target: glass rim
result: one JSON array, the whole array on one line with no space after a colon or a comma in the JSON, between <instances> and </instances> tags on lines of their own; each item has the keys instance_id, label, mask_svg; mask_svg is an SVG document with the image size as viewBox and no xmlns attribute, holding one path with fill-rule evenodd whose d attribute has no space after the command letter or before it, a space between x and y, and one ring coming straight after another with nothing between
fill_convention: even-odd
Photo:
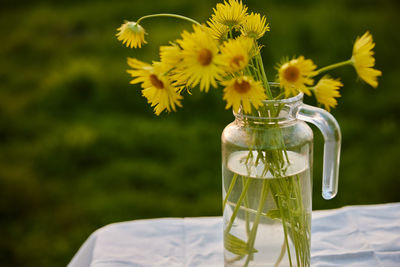
<instances>
[{"instance_id":1,"label":"glass rim","mask_svg":"<svg viewBox=\"0 0 400 267\"><path fill-rule=\"evenodd\" d=\"M277 99L268 99L261 101L265 104L287 104L294 103L298 101L303 99L304 93L302 92L298 92L300 93L296 95L289 98ZM277 87L281 85L280 84L275 82L269 82L268 84L273 87Z\"/></svg>"},{"instance_id":2,"label":"glass rim","mask_svg":"<svg viewBox=\"0 0 400 267\"><path fill-rule=\"evenodd\" d=\"M303 92L299 92L298 94L289 98L279 99L270 99L262 100L262 104L265 105L282 105L289 106L291 110L292 109L302 104L302 102L304 94ZM282 116L270 117L261 117L243 113L243 110L239 109L238 113L233 110L232 110L235 117L238 118L256 120L279 120L277 121L284 120L288 120L290 116L286 115ZM268 84L272 87L279 87L280 85L279 83L269 82Z\"/></svg>"}]
</instances>

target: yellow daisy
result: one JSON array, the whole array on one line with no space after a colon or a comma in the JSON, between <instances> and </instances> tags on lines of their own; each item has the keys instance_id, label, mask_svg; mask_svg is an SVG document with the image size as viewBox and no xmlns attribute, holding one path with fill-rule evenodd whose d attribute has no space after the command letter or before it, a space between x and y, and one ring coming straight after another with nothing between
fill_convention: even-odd
<instances>
[{"instance_id":1,"label":"yellow daisy","mask_svg":"<svg viewBox=\"0 0 400 267\"><path fill-rule=\"evenodd\" d=\"M155 115L160 115L164 110L171 111L171 110L176 111L176 106L182 107L180 101L183 97L178 93L178 89L171 85L168 76L164 75L164 71L163 67L159 62L155 62L151 65L140 61L134 58L128 58L128 64L132 69L126 71L134 78L130 83L132 84L141 83L142 91L142 95L147 98L148 101L154 109Z\"/></svg>"},{"instance_id":2,"label":"yellow daisy","mask_svg":"<svg viewBox=\"0 0 400 267\"><path fill-rule=\"evenodd\" d=\"M172 45L166 46L160 46L160 60L165 66L168 70L175 68L182 60L181 50L179 46L173 43L170 44Z\"/></svg>"},{"instance_id":3,"label":"yellow daisy","mask_svg":"<svg viewBox=\"0 0 400 267\"><path fill-rule=\"evenodd\" d=\"M224 91L223 99L227 101L226 109L233 107L234 112L238 112L241 105L243 109L244 113L251 113L251 105L257 108L262 105L262 101L266 99L265 91L263 87L259 81L255 81L251 76L240 76L242 77L237 77L230 80L224 81L220 83L225 86Z\"/></svg>"},{"instance_id":4,"label":"yellow daisy","mask_svg":"<svg viewBox=\"0 0 400 267\"><path fill-rule=\"evenodd\" d=\"M258 39L262 37L265 33L265 32L270 30L269 26L266 22L266 17L264 16L261 17L260 14L251 12L251 14L246 16L244 22L241 26L241 31L244 36L247 36L251 38Z\"/></svg>"},{"instance_id":5,"label":"yellow daisy","mask_svg":"<svg viewBox=\"0 0 400 267\"><path fill-rule=\"evenodd\" d=\"M353 48L353 54L351 60L355 68L357 73L361 79L375 88L378 86L377 77L381 76L382 72L373 68L375 64L375 58L373 57L374 53L372 50L374 48L375 44L372 39L372 35L367 31L361 38L359 37L357 38Z\"/></svg>"},{"instance_id":6,"label":"yellow daisy","mask_svg":"<svg viewBox=\"0 0 400 267\"><path fill-rule=\"evenodd\" d=\"M210 32L212 36L215 40L219 41L219 43L223 43L224 41L228 40L228 37L229 27L225 25L215 21L211 19L210 21L207 21L208 27L209 25Z\"/></svg>"},{"instance_id":7,"label":"yellow daisy","mask_svg":"<svg viewBox=\"0 0 400 267\"><path fill-rule=\"evenodd\" d=\"M216 8L213 9L214 13L212 16L212 20L213 20L229 27L230 28L236 28L240 26L243 22L245 18L247 10L247 6L243 5L241 0L240 1L234 0L229 0L229 2L224 1L224 4L218 3L220 4L217 4Z\"/></svg>"},{"instance_id":8,"label":"yellow daisy","mask_svg":"<svg viewBox=\"0 0 400 267\"><path fill-rule=\"evenodd\" d=\"M126 43L126 46L131 48L133 47L137 48L137 47L141 48L141 45L147 43L144 38L144 35L147 34L142 26L138 24L135 22L126 21L125 23L121 25L121 27L117 29L119 31L116 35L120 41L124 44Z\"/></svg>"},{"instance_id":9,"label":"yellow daisy","mask_svg":"<svg viewBox=\"0 0 400 267\"><path fill-rule=\"evenodd\" d=\"M281 65L279 69L279 81L281 88L284 88L286 97L292 95L296 95L300 91L308 95L312 95L310 91L306 86L311 86L314 82L311 77L315 75L315 70L317 66L309 59L305 59L302 55L299 58L291 60Z\"/></svg>"},{"instance_id":10,"label":"yellow daisy","mask_svg":"<svg viewBox=\"0 0 400 267\"><path fill-rule=\"evenodd\" d=\"M253 45L253 40L249 38L244 37L240 37L236 39L231 39L224 43L222 47L221 46L221 51L222 59L226 67L226 71L234 73L243 70L248 64L250 57L251 52Z\"/></svg>"},{"instance_id":11,"label":"yellow daisy","mask_svg":"<svg viewBox=\"0 0 400 267\"><path fill-rule=\"evenodd\" d=\"M194 32L190 33L185 30L182 34L182 39L176 41L182 49L182 62L177 66L176 73L178 73L176 77L178 84L185 84L190 87L193 87L200 84L200 90L208 92L210 85L217 88L217 80L220 80L225 73L222 67L221 55L218 52L218 44L205 29L205 26L193 25Z\"/></svg>"},{"instance_id":12,"label":"yellow daisy","mask_svg":"<svg viewBox=\"0 0 400 267\"><path fill-rule=\"evenodd\" d=\"M333 79L326 76L322 77L313 89L315 95L318 102L324 105L327 110L330 111L331 106L333 109L337 104L337 100L334 98L337 98L341 96L339 92L340 87L344 86L343 85L339 80Z\"/></svg>"}]
</instances>

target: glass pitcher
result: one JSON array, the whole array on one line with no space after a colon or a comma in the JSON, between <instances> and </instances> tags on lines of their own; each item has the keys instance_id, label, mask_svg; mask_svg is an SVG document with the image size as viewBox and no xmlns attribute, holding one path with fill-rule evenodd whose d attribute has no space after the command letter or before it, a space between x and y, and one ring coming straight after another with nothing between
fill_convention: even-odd
<instances>
[{"instance_id":1,"label":"glass pitcher","mask_svg":"<svg viewBox=\"0 0 400 267\"><path fill-rule=\"evenodd\" d=\"M303 93L289 99L264 101L262 107L253 115L247 115L240 111L234 114L236 119L226 127L222 134L223 217L224 221L224 258L225 266L302 267L310 267L310 248L312 197L312 172L313 132L305 122L309 122L317 126L322 132L325 139L322 194L325 199L332 199L337 193L341 135L339 125L331 114L322 109L303 104Z\"/></svg>"}]
</instances>

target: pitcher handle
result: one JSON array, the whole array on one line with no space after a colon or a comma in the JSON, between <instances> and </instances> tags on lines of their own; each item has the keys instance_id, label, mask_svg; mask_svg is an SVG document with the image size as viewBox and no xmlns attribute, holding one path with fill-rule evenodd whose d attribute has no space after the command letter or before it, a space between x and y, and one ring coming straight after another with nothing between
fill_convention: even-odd
<instances>
[{"instance_id":1,"label":"pitcher handle","mask_svg":"<svg viewBox=\"0 0 400 267\"><path fill-rule=\"evenodd\" d=\"M322 133L325 141L324 146L323 171L322 194L323 198L328 200L334 198L337 193L338 187L339 163L340 159L341 139L341 133L340 128L335 118L328 112L323 109L304 104L302 104L299 109L297 116L298 119L314 124Z\"/></svg>"}]
</instances>

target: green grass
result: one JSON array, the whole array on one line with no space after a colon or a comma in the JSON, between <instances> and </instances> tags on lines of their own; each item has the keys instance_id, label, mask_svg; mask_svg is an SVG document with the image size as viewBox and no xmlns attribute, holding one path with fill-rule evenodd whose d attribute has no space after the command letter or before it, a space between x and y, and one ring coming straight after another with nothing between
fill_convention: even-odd
<instances>
[{"instance_id":1,"label":"green grass","mask_svg":"<svg viewBox=\"0 0 400 267\"><path fill-rule=\"evenodd\" d=\"M0 261L2 266L65 266L91 232L108 223L145 218L221 215L220 133L233 118L232 113L224 109L220 89L207 94L195 91L193 96L184 100L184 110L156 117L140 93L140 87L129 85L129 77L126 73L126 56L134 56L146 61L157 60L158 46L178 37L181 31L191 26L169 18L145 22L148 44L141 51L124 48L115 38L116 29L124 19L136 19L141 15L162 12L176 12L205 22L215 4L214 1L99 1L49 1L15 3L9 0L3 3L0 12L0 128ZM397 169L400 123L399 57L396 53L400 44L400 35L393 33L400 7L397 1L343 1L246 1L251 10L267 14L272 31L264 38L263 58L271 81L275 76L274 65L284 56L302 55L313 59L318 66L349 58L355 37L370 29L376 42L377 68L384 72L377 90L357 81L355 73L350 67L333 72L333 76L340 76L345 86L338 106L333 112L342 128L343 138L339 194L333 201L324 201L321 196L322 137L315 128L314 209L331 208L347 205L380 203L400 201L398 190L400 183ZM306 102L316 104L312 99L306 98Z\"/></svg>"}]
</instances>

